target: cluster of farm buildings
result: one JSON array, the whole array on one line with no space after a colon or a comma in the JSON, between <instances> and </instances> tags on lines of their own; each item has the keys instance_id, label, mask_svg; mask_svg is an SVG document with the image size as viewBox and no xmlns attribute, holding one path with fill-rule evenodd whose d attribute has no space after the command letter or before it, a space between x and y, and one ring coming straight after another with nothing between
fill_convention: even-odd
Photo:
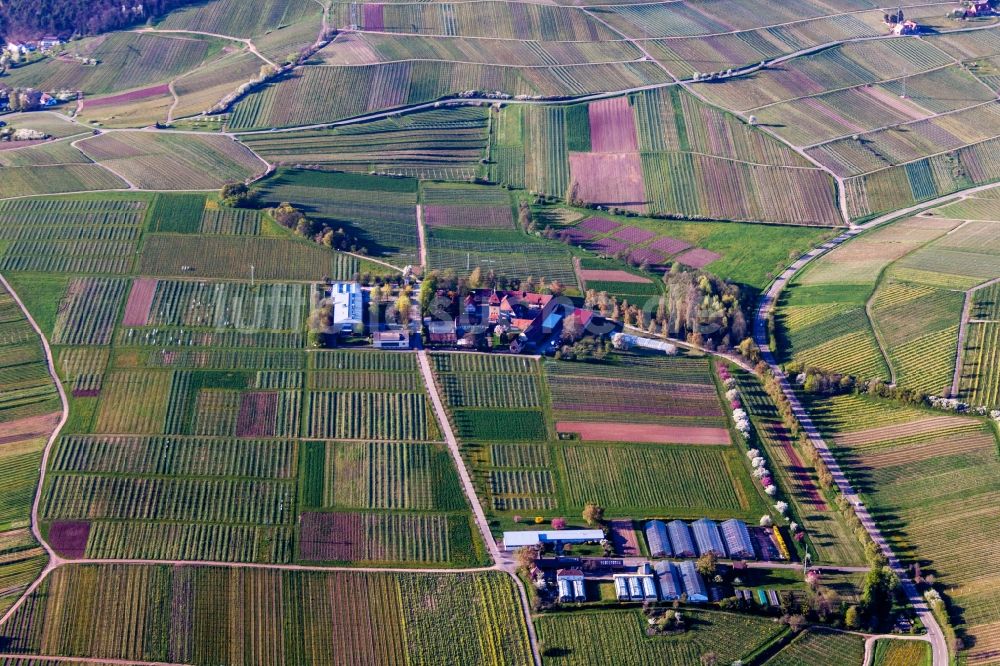
<instances>
[{"instance_id":1,"label":"cluster of farm buildings","mask_svg":"<svg viewBox=\"0 0 1000 666\"><path fill-rule=\"evenodd\" d=\"M414 305L409 318L410 326L375 324L365 321L366 301L370 293L357 282L330 282L325 287L322 302L332 306L332 330L341 335L353 335L364 330L370 330L373 347L381 349L409 349L413 343L412 337L421 331L423 345L440 348L494 349L499 343L513 352L543 351L544 347L560 340L565 327L569 325L582 332L603 321L598 313L572 305L567 299L558 299L553 295L514 290L475 289L462 296L440 292L436 296L432 316L421 319L418 306Z\"/></svg>"},{"instance_id":2,"label":"cluster of farm buildings","mask_svg":"<svg viewBox=\"0 0 1000 666\"><path fill-rule=\"evenodd\" d=\"M692 522L651 520L645 524L645 534L652 563L647 561L626 565L624 560L604 558L581 558L574 561L581 565L561 568L556 572L557 595L560 602L587 602L586 583L588 578L607 580L606 572L611 570L616 596L621 601L671 601L682 598L691 603L708 602L711 596L709 586L698 570L693 558L711 553L720 558L728 558L734 561L734 567L741 567L741 561L759 559L755 544L763 543L751 534L751 529L742 520L732 519L719 522L704 518ZM503 548L508 552L526 548L551 549L558 555L554 560L541 560L543 565L567 561L558 556L565 545L603 542L607 538L603 529L572 529L568 530L510 531L503 533ZM786 549L759 546L764 560L787 559ZM538 568L536 578L544 575Z\"/></svg>"}]
</instances>

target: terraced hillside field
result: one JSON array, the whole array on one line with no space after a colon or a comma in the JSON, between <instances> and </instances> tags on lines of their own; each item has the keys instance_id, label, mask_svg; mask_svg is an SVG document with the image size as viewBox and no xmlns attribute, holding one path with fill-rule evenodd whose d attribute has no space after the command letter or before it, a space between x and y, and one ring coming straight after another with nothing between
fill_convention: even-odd
<instances>
[{"instance_id":1,"label":"terraced hillside field","mask_svg":"<svg viewBox=\"0 0 1000 666\"><path fill-rule=\"evenodd\" d=\"M998 487L996 474L1000 466L995 428L982 419L948 415L871 401L854 395L808 402L809 410L853 484L864 494L866 503L897 554L908 561L920 561L923 572L933 572L948 591L960 634L969 636L968 659L988 660L998 641L997 627L1000 622L995 602L998 580L985 565L997 545L988 533L971 542L965 529L970 519L989 525L997 519L993 512Z\"/></svg>"},{"instance_id":2,"label":"terraced hillside field","mask_svg":"<svg viewBox=\"0 0 1000 666\"><path fill-rule=\"evenodd\" d=\"M815 367L852 374L860 378L890 378L904 386L939 395L954 393L969 398L975 405L994 405L995 397L989 388L996 382L989 359L995 345L991 343L990 289L980 291L977 286L990 283L1000 269L997 259L996 200L974 196L883 227L844 244L817 260L793 282L782 298L778 313L779 331L787 356Z\"/></svg>"}]
</instances>

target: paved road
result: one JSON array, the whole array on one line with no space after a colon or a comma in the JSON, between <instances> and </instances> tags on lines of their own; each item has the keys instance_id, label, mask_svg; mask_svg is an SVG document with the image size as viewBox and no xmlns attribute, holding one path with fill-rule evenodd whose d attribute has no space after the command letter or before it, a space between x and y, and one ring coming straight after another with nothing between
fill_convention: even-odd
<instances>
[{"instance_id":1,"label":"paved road","mask_svg":"<svg viewBox=\"0 0 1000 666\"><path fill-rule=\"evenodd\" d=\"M919 593L908 572L892 551L890 546L879 530L869 512L848 480L802 404L770 348L767 332L767 321L781 292L795 275L811 261L856 236L883 224L976 192L996 187L995 183L949 195L888 214L852 228L804 254L783 272L770 286L762 297L754 319L754 340L760 348L763 360L767 362L788 399L808 438L829 469L841 494L851 502L859 519L871 538L888 558L890 565L900 578L903 589L921 621L927 629L927 636L932 645L933 666L946 666L949 662L948 646L941 627Z\"/></svg>"}]
</instances>

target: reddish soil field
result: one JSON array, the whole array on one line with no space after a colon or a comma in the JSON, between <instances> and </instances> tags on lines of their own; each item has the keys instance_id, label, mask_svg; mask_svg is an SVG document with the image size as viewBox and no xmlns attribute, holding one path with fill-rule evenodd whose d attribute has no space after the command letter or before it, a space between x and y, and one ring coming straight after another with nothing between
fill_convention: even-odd
<instances>
[{"instance_id":1,"label":"reddish soil field","mask_svg":"<svg viewBox=\"0 0 1000 666\"><path fill-rule=\"evenodd\" d=\"M592 153L612 153L635 152L639 150L635 123L633 111L627 97L620 97L590 103L588 110Z\"/></svg>"},{"instance_id":2,"label":"reddish soil field","mask_svg":"<svg viewBox=\"0 0 1000 666\"><path fill-rule=\"evenodd\" d=\"M32 439L43 436L47 437L59 422L61 414L57 413L35 416L19 419L3 424L0 428L0 444Z\"/></svg>"},{"instance_id":3,"label":"reddish soil field","mask_svg":"<svg viewBox=\"0 0 1000 666\"><path fill-rule=\"evenodd\" d=\"M510 206L423 206L423 221L430 227L490 228L509 229L513 227L513 216Z\"/></svg>"},{"instance_id":4,"label":"reddish soil field","mask_svg":"<svg viewBox=\"0 0 1000 666\"><path fill-rule=\"evenodd\" d=\"M163 85L154 86L97 99L88 100L84 100L83 105L84 110L98 107L129 103L152 97L170 95L169 84L161 84Z\"/></svg>"},{"instance_id":5,"label":"reddish soil field","mask_svg":"<svg viewBox=\"0 0 1000 666\"><path fill-rule=\"evenodd\" d=\"M614 520L610 522L611 538L616 554L625 557L637 557L641 554L636 533L631 520Z\"/></svg>"},{"instance_id":6,"label":"reddish soil field","mask_svg":"<svg viewBox=\"0 0 1000 666\"><path fill-rule=\"evenodd\" d=\"M54 521L49 528L48 540L54 550L59 554L67 558L76 559L84 557L86 552L86 546L90 530L90 522L85 520L75 520L71 521Z\"/></svg>"},{"instance_id":7,"label":"reddish soil field","mask_svg":"<svg viewBox=\"0 0 1000 666\"><path fill-rule=\"evenodd\" d=\"M612 270L580 269L580 277L585 280L610 281L615 282L638 283L647 283L652 282L648 279L622 270Z\"/></svg>"},{"instance_id":8,"label":"reddish soil field","mask_svg":"<svg viewBox=\"0 0 1000 666\"><path fill-rule=\"evenodd\" d=\"M147 324L158 280L149 278L136 278L133 283L127 302L122 322L122 326L143 326Z\"/></svg>"},{"instance_id":9,"label":"reddish soil field","mask_svg":"<svg viewBox=\"0 0 1000 666\"><path fill-rule=\"evenodd\" d=\"M653 443L675 443L721 445L730 445L728 429L721 428L690 426L668 426L656 424L638 424L611 422L569 422L561 421L556 423L557 431L561 433L566 432L579 434L581 440L590 441Z\"/></svg>"},{"instance_id":10,"label":"reddish soil field","mask_svg":"<svg viewBox=\"0 0 1000 666\"><path fill-rule=\"evenodd\" d=\"M73 389L71 393L73 397L96 397L100 395L100 389Z\"/></svg>"},{"instance_id":11,"label":"reddish soil field","mask_svg":"<svg viewBox=\"0 0 1000 666\"><path fill-rule=\"evenodd\" d=\"M370 3L363 5L363 28L370 31L380 31L384 30L383 4Z\"/></svg>"},{"instance_id":12,"label":"reddish soil field","mask_svg":"<svg viewBox=\"0 0 1000 666\"><path fill-rule=\"evenodd\" d=\"M236 429L236 437L270 437L274 435L278 397L277 392L252 392L242 394Z\"/></svg>"},{"instance_id":13,"label":"reddish soil field","mask_svg":"<svg viewBox=\"0 0 1000 666\"><path fill-rule=\"evenodd\" d=\"M646 200L641 160L638 153L570 153L571 189L575 189L577 198L585 202L613 206L644 213Z\"/></svg>"},{"instance_id":14,"label":"reddish soil field","mask_svg":"<svg viewBox=\"0 0 1000 666\"><path fill-rule=\"evenodd\" d=\"M648 247L652 249L661 251L669 255L675 254L691 247L691 244L681 240L668 237L662 237L650 243Z\"/></svg>"},{"instance_id":15,"label":"reddish soil field","mask_svg":"<svg viewBox=\"0 0 1000 666\"><path fill-rule=\"evenodd\" d=\"M701 268L721 258L721 255L702 248L696 248L683 253L675 259L680 263L693 268Z\"/></svg>"},{"instance_id":16,"label":"reddish soil field","mask_svg":"<svg viewBox=\"0 0 1000 666\"><path fill-rule=\"evenodd\" d=\"M301 515L300 557L305 561L342 561L367 559L368 545L366 538L363 518L360 514L307 512Z\"/></svg>"},{"instance_id":17,"label":"reddish soil field","mask_svg":"<svg viewBox=\"0 0 1000 666\"><path fill-rule=\"evenodd\" d=\"M618 228L620 224L606 218L596 217L591 217L578 222L577 227L598 233L606 233Z\"/></svg>"},{"instance_id":18,"label":"reddish soil field","mask_svg":"<svg viewBox=\"0 0 1000 666\"><path fill-rule=\"evenodd\" d=\"M0 142L0 151L24 148L48 142L51 140L49 139L39 139L37 140L13 141L6 141Z\"/></svg>"}]
</instances>

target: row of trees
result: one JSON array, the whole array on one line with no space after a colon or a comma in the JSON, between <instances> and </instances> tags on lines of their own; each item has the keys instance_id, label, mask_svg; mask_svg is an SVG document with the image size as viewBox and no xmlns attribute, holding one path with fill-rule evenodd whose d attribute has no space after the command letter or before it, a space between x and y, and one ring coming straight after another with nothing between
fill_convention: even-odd
<instances>
[{"instance_id":1,"label":"row of trees","mask_svg":"<svg viewBox=\"0 0 1000 666\"><path fill-rule=\"evenodd\" d=\"M272 217L280 225L291 230L298 235L330 248L341 251L347 251L364 255L368 253L368 248L362 244L358 238L341 227L334 229L326 224L315 221L287 202L283 202L271 210Z\"/></svg>"}]
</instances>

